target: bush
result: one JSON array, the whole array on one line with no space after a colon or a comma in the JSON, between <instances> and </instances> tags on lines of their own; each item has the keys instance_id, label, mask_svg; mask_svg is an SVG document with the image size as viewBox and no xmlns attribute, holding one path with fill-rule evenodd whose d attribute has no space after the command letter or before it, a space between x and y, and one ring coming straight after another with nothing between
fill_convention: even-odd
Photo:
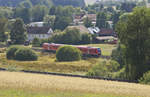
<instances>
[{"instance_id":1,"label":"bush","mask_svg":"<svg viewBox=\"0 0 150 97\"><path fill-rule=\"evenodd\" d=\"M90 76L94 76L107 77L111 77L112 78L113 77L113 73L119 70L120 64L117 62L112 60L110 61L104 61L98 64L93 66L88 72L87 75Z\"/></svg>"},{"instance_id":2,"label":"bush","mask_svg":"<svg viewBox=\"0 0 150 97\"><path fill-rule=\"evenodd\" d=\"M81 52L78 48L71 46L63 46L59 48L56 53L56 57L58 61L77 61L81 59Z\"/></svg>"},{"instance_id":3,"label":"bush","mask_svg":"<svg viewBox=\"0 0 150 97\"><path fill-rule=\"evenodd\" d=\"M17 50L15 54L15 59L21 61L34 61L38 59L38 57L34 51L28 48L21 48Z\"/></svg>"},{"instance_id":4,"label":"bush","mask_svg":"<svg viewBox=\"0 0 150 97\"><path fill-rule=\"evenodd\" d=\"M32 42L32 46L35 47L40 47L41 42L40 39L35 37Z\"/></svg>"},{"instance_id":5,"label":"bush","mask_svg":"<svg viewBox=\"0 0 150 97\"><path fill-rule=\"evenodd\" d=\"M11 46L6 53L7 60L8 59L15 59L15 52L21 47L19 46Z\"/></svg>"},{"instance_id":6,"label":"bush","mask_svg":"<svg viewBox=\"0 0 150 97\"><path fill-rule=\"evenodd\" d=\"M150 71L149 71L145 73L142 78L139 79L139 82L143 84L147 84L150 85Z\"/></svg>"}]
</instances>

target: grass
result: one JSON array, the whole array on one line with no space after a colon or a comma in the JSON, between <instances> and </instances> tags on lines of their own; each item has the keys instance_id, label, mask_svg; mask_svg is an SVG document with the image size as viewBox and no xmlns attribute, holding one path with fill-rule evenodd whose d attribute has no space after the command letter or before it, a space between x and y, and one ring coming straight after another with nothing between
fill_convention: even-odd
<instances>
[{"instance_id":1,"label":"grass","mask_svg":"<svg viewBox=\"0 0 150 97\"><path fill-rule=\"evenodd\" d=\"M5 68L9 70L10 71L28 70L42 71L49 72L59 72L64 73L81 74L86 74L86 73L90 68L96 64L101 62L107 59L97 58L88 58L85 60L76 61L70 62L56 62L55 54L40 53L38 52L39 57L38 61L21 61L11 60L7 60L6 57L5 53L1 53L0 56L0 66L1 68ZM90 44L86 46L100 47L102 50L102 54L106 56L106 55L109 56L114 48L115 48L115 45L105 44Z\"/></svg>"},{"instance_id":2,"label":"grass","mask_svg":"<svg viewBox=\"0 0 150 97\"><path fill-rule=\"evenodd\" d=\"M59 72L64 73L81 74L85 74L90 68L96 64L105 60L106 59L98 58L89 58L85 60L76 61L70 62L57 62L55 58L55 54L50 54L44 53L46 54L38 53L39 57L37 61L21 61L11 60L7 60L5 53L1 53L3 54L0 54L0 66L1 68L5 68L9 70L10 71L28 70L42 71L49 72Z\"/></svg>"},{"instance_id":3,"label":"grass","mask_svg":"<svg viewBox=\"0 0 150 97\"><path fill-rule=\"evenodd\" d=\"M76 78L70 77L56 76L42 75L38 74L34 74L15 72L2 72L1 70L0 75L0 97L150 97L150 92L149 94L150 88L150 86L131 83L118 82L112 81L97 80L91 79Z\"/></svg>"}]
</instances>

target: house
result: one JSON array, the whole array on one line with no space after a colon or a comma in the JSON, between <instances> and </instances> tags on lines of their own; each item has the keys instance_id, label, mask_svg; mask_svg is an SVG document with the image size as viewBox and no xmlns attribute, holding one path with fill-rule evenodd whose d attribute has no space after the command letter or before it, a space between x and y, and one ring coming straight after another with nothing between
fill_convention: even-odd
<instances>
[{"instance_id":1,"label":"house","mask_svg":"<svg viewBox=\"0 0 150 97\"><path fill-rule=\"evenodd\" d=\"M88 17L88 19L92 21L92 23L96 23L96 19L97 15L95 14L87 14L83 16L82 20Z\"/></svg>"},{"instance_id":2,"label":"house","mask_svg":"<svg viewBox=\"0 0 150 97\"><path fill-rule=\"evenodd\" d=\"M29 26L31 27L27 27L28 39L28 40L32 40L31 41L36 37L40 39L46 39L50 37L52 35L53 31L50 27L35 27Z\"/></svg>"},{"instance_id":3,"label":"house","mask_svg":"<svg viewBox=\"0 0 150 97\"><path fill-rule=\"evenodd\" d=\"M102 28L102 30L101 28L98 34L100 35L98 36L115 36L116 34L113 29Z\"/></svg>"},{"instance_id":4,"label":"house","mask_svg":"<svg viewBox=\"0 0 150 97\"><path fill-rule=\"evenodd\" d=\"M97 27L89 27L88 29L90 34L97 34L98 36L98 34L100 31L101 30Z\"/></svg>"},{"instance_id":5,"label":"house","mask_svg":"<svg viewBox=\"0 0 150 97\"><path fill-rule=\"evenodd\" d=\"M73 21L72 25L82 25L83 23L82 18L84 15L84 13L80 13L82 14L73 14Z\"/></svg>"},{"instance_id":6,"label":"house","mask_svg":"<svg viewBox=\"0 0 150 97\"><path fill-rule=\"evenodd\" d=\"M28 25L29 26L32 27L30 26L35 27L43 27L44 26L44 22L33 22Z\"/></svg>"}]
</instances>

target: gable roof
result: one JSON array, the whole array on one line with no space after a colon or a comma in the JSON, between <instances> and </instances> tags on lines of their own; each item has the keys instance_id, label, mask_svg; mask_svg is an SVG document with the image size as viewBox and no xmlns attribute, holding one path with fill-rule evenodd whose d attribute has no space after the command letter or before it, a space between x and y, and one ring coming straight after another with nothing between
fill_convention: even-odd
<instances>
[{"instance_id":1,"label":"gable roof","mask_svg":"<svg viewBox=\"0 0 150 97\"><path fill-rule=\"evenodd\" d=\"M99 34L102 35L113 35L114 34L114 30L113 29L109 29L104 28L100 29L100 30Z\"/></svg>"},{"instance_id":2,"label":"gable roof","mask_svg":"<svg viewBox=\"0 0 150 97\"><path fill-rule=\"evenodd\" d=\"M51 34L53 32L51 28L49 27L27 27L27 30L28 34Z\"/></svg>"}]
</instances>

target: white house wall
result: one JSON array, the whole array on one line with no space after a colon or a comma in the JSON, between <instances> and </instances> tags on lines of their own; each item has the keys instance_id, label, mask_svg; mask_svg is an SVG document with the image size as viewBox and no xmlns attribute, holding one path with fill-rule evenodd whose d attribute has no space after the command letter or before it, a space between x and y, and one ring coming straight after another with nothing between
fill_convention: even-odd
<instances>
[{"instance_id":1,"label":"white house wall","mask_svg":"<svg viewBox=\"0 0 150 97\"><path fill-rule=\"evenodd\" d=\"M32 41L32 40L36 37L40 39L46 39L50 37L50 34L28 34L28 40Z\"/></svg>"}]
</instances>

